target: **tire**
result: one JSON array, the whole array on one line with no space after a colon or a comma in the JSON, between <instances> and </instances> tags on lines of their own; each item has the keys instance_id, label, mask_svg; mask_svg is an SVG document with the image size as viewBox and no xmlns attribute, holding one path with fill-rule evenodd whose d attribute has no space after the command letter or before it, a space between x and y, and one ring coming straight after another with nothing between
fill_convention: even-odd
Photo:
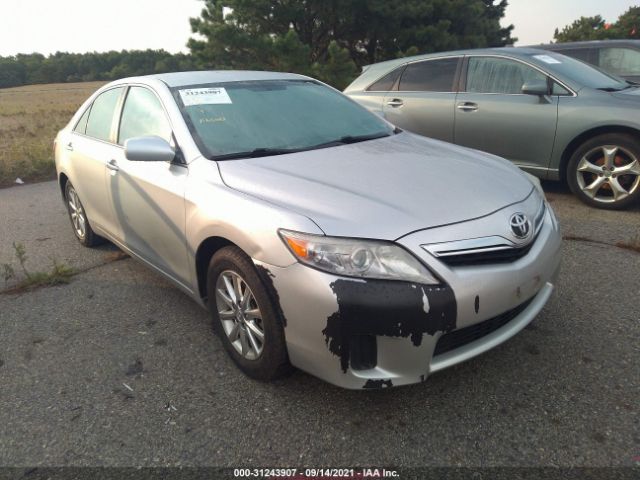
<instances>
[{"instance_id":1,"label":"tire","mask_svg":"<svg viewBox=\"0 0 640 480\"><path fill-rule=\"evenodd\" d=\"M567 165L567 181L572 192L583 202L594 207L605 209L625 209L640 199L640 141L631 135L623 134L604 134L595 137L582 144L572 155Z\"/></svg>"},{"instance_id":2,"label":"tire","mask_svg":"<svg viewBox=\"0 0 640 480\"><path fill-rule=\"evenodd\" d=\"M73 230L76 237L81 244L86 247L93 247L102 244L105 240L96 234L92 229L83 206L75 189L71 182L67 181L65 185L65 202Z\"/></svg>"},{"instance_id":3,"label":"tire","mask_svg":"<svg viewBox=\"0 0 640 480\"><path fill-rule=\"evenodd\" d=\"M229 246L217 251L209 263L207 282L207 290L212 320L213 329L219 336L227 352L238 367L249 377L263 381L270 381L285 376L292 371L288 358L284 333L283 323L274 304L274 299L270 296L251 259L237 247ZM238 289L241 293L234 299L229 290L230 283L235 296ZM247 304L239 305L242 296ZM259 331L263 334L262 340Z\"/></svg>"}]
</instances>

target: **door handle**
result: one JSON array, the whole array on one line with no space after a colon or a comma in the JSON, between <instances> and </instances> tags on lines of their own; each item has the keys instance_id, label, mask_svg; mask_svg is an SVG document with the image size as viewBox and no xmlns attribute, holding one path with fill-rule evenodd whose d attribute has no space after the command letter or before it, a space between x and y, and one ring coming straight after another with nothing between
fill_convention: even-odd
<instances>
[{"instance_id":1,"label":"door handle","mask_svg":"<svg viewBox=\"0 0 640 480\"><path fill-rule=\"evenodd\" d=\"M107 168L115 172L119 171L119 167L116 160L112 159L113 160L108 161L107 165L106 163Z\"/></svg>"},{"instance_id":2,"label":"door handle","mask_svg":"<svg viewBox=\"0 0 640 480\"><path fill-rule=\"evenodd\" d=\"M73 151L73 144L74 143L70 142L66 145L65 146L66 150L71 151Z\"/></svg>"},{"instance_id":3,"label":"door handle","mask_svg":"<svg viewBox=\"0 0 640 480\"><path fill-rule=\"evenodd\" d=\"M467 112L477 111L479 106L475 103L471 102L465 102L457 105L457 109Z\"/></svg>"},{"instance_id":4,"label":"door handle","mask_svg":"<svg viewBox=\"0 0 640 480\"><path fill-rule=\"evenodd\" d=\"M387 105L393 107L399 107L403 106L403 101L400 99L396 98L387 102Z\"/></svg>"}]
</instances>

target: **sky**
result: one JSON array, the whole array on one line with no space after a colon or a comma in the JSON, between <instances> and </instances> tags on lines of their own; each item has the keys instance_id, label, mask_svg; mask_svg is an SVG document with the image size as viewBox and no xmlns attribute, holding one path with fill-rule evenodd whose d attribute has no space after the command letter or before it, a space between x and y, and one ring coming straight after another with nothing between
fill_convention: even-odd
<instances>
[{"instance_id":1,"label":"sky","mask_svg":"<svg viewBox=\"0 0 640 480\"><path fill-rule=\"evenodd\" d=\"M47 54L59 51L77 52L118 50L127 49L164 49L172 53L187 52L186 44L191 32L188 18L200 15L203 4L200 0L0 0L0 56L36 52ZM504 25L515 24L514 36L519 38L518 45L544 43L551 40L556 27L560 28L581 16L602 15L606 20L611 22L632 5L640 5L640 0L509 0Z\"/></svg>"},{"instance_id":2,"label":"sky","mask_svg":"<svg viewBox=\"0 0 640 480\"><path fill-rule=\"evenodd\" d=\"M515 45L532 45L542 43L547 43L552 40L555 28L561 28L582 16L591 16L600 15L608 22L613 22L631 6L640 6L640 0L509 0L506 14L501 23L506 26L512 24L516 27L511 35L520 39Z\"/></svg>"}]
</instances>

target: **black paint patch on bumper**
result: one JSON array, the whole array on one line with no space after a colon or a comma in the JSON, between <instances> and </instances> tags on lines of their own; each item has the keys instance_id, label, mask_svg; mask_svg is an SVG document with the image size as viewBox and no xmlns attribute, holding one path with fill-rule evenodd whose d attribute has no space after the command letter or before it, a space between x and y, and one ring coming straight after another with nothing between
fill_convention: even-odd
<instances>
[{"instance_id":1,"label":"black paint patch on bumper","mask_svg":"<svg viewBox=\"0 0 640 480\"><path fill-rule=\"evenodd\" d=\"M346 372L350 362L350 339L355 335L368 335L398 337L409 337L415 346L420 346L424 334L432 335L439 331L448 332L456 328L457 306L454 293L448 285L434 286L399 281L339 279L329 285L337 297L338 311L328 317L327 326L322 332L329 350L340 358L342 371Z\"/></svg>"},{"instance_id":2,"label":"black paint patch on bumper","mask_svg":"<svg viewBox=\"0 0 640 480\"><path fill-rule=\"evenodd\" d=\"M387 380L381 379L373 380L375 379L368 379L363 387L365 389L374 389L389 388L393 386L392 381L391 379Z\"/></svg>"},{"instance_id":3,"label":"black paint patch on bumper","mask_svg":"<svg viewBox=\"0 0 640 480\"><path fill-rule=\"evenodd\" d=\"M286 327L287 323L286 318L283 311L281 307L280 300L278 293L274 285L273 280L275 277L267 268L261 265L256 264L255 267L262 281L270 296L273 301L276 313L281 320L283 327Z\"/></svg>"}]
</instances>

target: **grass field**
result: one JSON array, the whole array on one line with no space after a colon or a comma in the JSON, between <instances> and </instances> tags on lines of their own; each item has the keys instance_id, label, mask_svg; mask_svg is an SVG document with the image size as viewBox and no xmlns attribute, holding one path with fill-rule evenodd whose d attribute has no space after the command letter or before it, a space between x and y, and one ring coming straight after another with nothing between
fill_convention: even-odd
<instances>
[{"instance_id":1,"label":"grass field","mask_svg":"<svg viewBox=\"0 0 640 480\"><path fill-rule=\"evenodd\" d=\"M55 135L69 120L85 99L105 82L79 83L36 85L4 89L0 89L0 187L12 185L18 177L27 182L31 182L55 177L52 146Z\"/></svg>"}]
</instances>

